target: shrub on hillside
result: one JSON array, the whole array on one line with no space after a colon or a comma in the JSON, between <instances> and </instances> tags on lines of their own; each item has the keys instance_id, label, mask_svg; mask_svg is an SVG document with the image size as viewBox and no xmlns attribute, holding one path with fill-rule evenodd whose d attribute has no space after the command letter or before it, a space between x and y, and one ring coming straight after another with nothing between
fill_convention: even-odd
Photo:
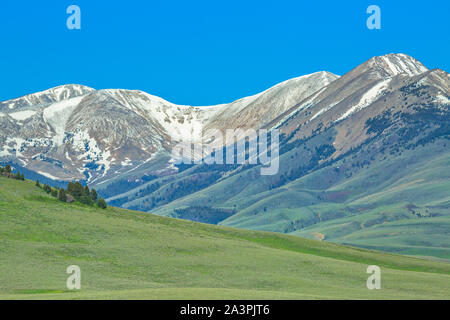
<instances>
[{"instance_id":1,"label":"shrub on hillside","mask_svg":"<svg viewBox=\"0 0 450 320\"><path fill-rule=\"evenodd\" d=\"M103 208L101 209L106 209L107 207L106 201L102 198L99 198L98 203L97 202L98 207Z\"/></svg>"},{"instance_id":2,"label":"shrub on hillside","mask_svg":"<svg viewBox=\"0 0 450 320\"><path fill-rule=\"evenodd\" d=\"M24 181L25 180L24 175L25 174L21 174L19 170L18 170L15 176L15 179Z\"/></svg>"},{"instance_id":3,"label":"shrub on hillside","mask_svg":"<svg viewBox=\"0 0 450 320\"><path fill-rule=\"evenodd\" d=\"M94 203L91 197L89 196L84 195L79 198L79 202L87 205L91 205L91 207Z\"/></svg>"}]
</instances>

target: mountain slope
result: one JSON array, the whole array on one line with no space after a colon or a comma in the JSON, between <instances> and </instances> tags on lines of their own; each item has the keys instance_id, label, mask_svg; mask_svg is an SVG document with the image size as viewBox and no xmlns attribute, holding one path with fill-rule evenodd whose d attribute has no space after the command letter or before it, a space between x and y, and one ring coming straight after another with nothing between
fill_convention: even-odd
<instances>
[{"instance_id":1,"label":"mountain slope","mask_svg":"<svg viewBox=\"0 0 450 320\"><path fill-rule=\"evenodd\" d=\"M296 101L310 95L338 77L325 71L313 74L289 80L273 87L259 94L227 104L204 107L180 106L141 91L116 89L112 90L97 90L77 85L68 85L0 103L0 161L4 163L13 163L20 167L36 172L50 179L66 181L76 179L83 180L92 185L104 183L134 171L133 178L140 180L145 175L152 174L161 175L172 174L175 170L167 158L175 144L181 141L201 141L203 132L211 128L218 130L253 127L258 129L289 108ZM235 122L237 113L242 124Z\"/></svg>"},{"instance_id":2,"label":"mountain slope","mask_svg":"<svg viewBox=\"0 0 450 320\"><path fill-rule=\"evenodd\" d=\"M0 273L9 275L0 279L0 299L211 299L341 299L345 298L384 299L448 299L449 264L357 249L279 234L249 231L194 223L110 207L105 211L82 205L61 203L34 186L32 182L24 182L0 177ZM82 275L81 292L66 291L66 268L70 265L79 265ZM382 271L382 290L368 290L366 268L373 264L380 266Z\"/></svg>"},{"instance_id":3,"label":"mountain slope","mask_svg":"<svg viewBox=\"0 0 450 320\"><path fill-rule=\"evenodd\" d=\"M220 224L252 229L276 231L408 254L427 255L450 258L448 187L450 123L449 108L449 74L441 70L428 70L414 59L401 54L373 58L297 104L269 125L278 127L282 134L279 174L272 176L260 176L258 167L242 166L224 174L215 182L199 190L194 189L185 196L173 197L172 183L178 188L188 185L188 179L196 179L200 173L209 171L200 165L179 178L155 187L150 183L151 194L147 196L138 189L120 199L112 198L125 207L148 211L153 213L208 222L215 219L190 216L190 211L202 205L202 212L210 208L211 216L218 210L232 210L233 214L221 218ZM169 199L168 204L157 199Z\"/></svg>"}]
</instances>

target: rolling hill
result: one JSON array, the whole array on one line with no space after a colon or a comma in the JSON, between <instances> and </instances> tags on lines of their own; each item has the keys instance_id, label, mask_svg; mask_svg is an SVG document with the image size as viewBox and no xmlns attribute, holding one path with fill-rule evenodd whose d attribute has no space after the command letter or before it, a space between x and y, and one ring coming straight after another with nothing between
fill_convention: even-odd
<instances>
[{"instance_id":1,"label":"rolling hill","mask_svg":"<svg viewBox=\"0 0 450 320\"><path fill-rule=\"evenodd\" d=\"M287 235L204 224L164 217L112 207L105 210L79 204L62 203L48 195L29 181L21 181L0 177L0 299L433 299L449 299L450 263L433 261L350 247ZM70 265L77 265L81 267L82 287L80 291L72 292L66 290L66 268ZM379 265L382 271L382 290L367 290L367 265Z\"/></svg>"}]
</instances>

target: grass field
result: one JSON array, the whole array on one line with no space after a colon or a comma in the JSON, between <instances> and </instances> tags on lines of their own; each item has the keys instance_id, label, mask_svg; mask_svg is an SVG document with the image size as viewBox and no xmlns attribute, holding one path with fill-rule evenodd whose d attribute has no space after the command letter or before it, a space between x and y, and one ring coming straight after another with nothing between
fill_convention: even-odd
<instances>
[{"instance_id":1,"label":"grass field","mask_svg":"<svg viewBox=\"0 0 450 320\"><path fill-rule=\"evenodd\" d=\"M53 199L32 183L0 177L0 299L450 299L450 263L426 260L350 247L287 235L194 223L111 207L105 210L77 204L66 204ZM81 269L81 291L66 290L66 267L77 264ZM382 267L381 290L368 290L366 268L373 264Z\"/></svg>"}]
</instances>

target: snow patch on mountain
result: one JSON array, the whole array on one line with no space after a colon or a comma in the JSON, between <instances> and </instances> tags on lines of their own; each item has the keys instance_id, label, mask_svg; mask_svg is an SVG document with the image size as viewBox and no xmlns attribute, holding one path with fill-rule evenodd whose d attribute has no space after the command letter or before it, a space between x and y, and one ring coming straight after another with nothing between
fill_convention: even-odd
<instances>
[{"instance_id":1,"label":"snow patch on mountain","mask_svg":"<svg viewBox=\"0 0 450 320\"><path fill-rule=\"evenodd\" d=\"M436 101L441 104L450 104L450 99L447 97L439 94L438 96L437 94L435 101Z\"/></svg>"},{"instance_id":2,"label":"snow patch on mountain","mask_svg":"<svg viewBox=\"0 0 450 320\"><path fill-rule=\"evenodd\" d=\"M8 137L4 145L2 153L7 153L11 155L13 155L17 158L23 157L22 153L25 149L26 146L24 146L25 140L21 138L16 137L12 138Z\"/></svg>"},{"instance_id":3,"label":"snow patch on mountain","mask_svg":"<svg viewBox=\"0 0 450 320\"><path fill-rule=\"evenodd\" d=\"M175 141L197 141L201 138L204 124L210 119L226 105L204 106L199 106L177 105L167 101L159 97L148 94L144 92L135 90L133 91L117 89L108 89L100 91L112 97L126 108L143 115L162 126L168 135Z\"/></svg>"},{"instance_id":4,"label":"snow patch on mountain","mask_svg":"<svg viewBox=\"0 0 450 320\"><path fill-rule=\"evenodd\" d=\"M384 93L386 88L387 88L389 83L392 79L390 78L380 82L375 85L365 93L357 104L353 106L345 112L342 116L338 118L335 122L340 121L348 117L352 114L361 110L365 108L374 102L379 97Z\"/></svg>"},{"instance_id":5,"label":"snow patch on mountain","mask_svg":"<svg viewBox=\"0 0 450 320\"><path fill-rule=\"evenodd\" d=\"M274 128L278 128L288 119L294 114L304 109L308 109L312 107L318 103L318 101L316 101L317 96L318 96L328 87L326 86L335 80L335 79L339 78L339 76L322 71L322 72L317 73L315 74L320 74L322 79L322 88L318 90L310 96L308 97L306 101L301 102L301 104L296 107L290 112L287 114L279 121L275 124Z\"/></svg>"},{"instance_id":6,"label":"snow patch on mountain","mask_svg":"<svg viewBox=\"0 0 450 320\"><path fill-rule=\"evenodd\" d=\"M0 152L0 156L4 156L13 155L17 157L23 157L22 153L30 149L30 148L49 147L53 145L53 140L46 138L31 138L25 139L16 137L12 138L8 137Z\"/></svg>"},{"instance_id":7,"label":"snow patch on mountain","mask_svg":"<svg viewBox=\"0 0 450 320\"><path fill-rule=\"evenodd\" d=\"M43 176L52 180L61 180L61 179L46 172L41 171L37 171L37 173Z\"/></svg>"},{"instance_id":8,"label":"snow patch on mountain","mask_svg":"<svg viewBox=\"0 0 450 320\"><path fill-rule=\"evenodd\" d=\"M5 108L12 110L13 109L23 109L31 106L38 107L45 107L52 103L73 98L78 96L87 94L96 90L82 85L74 84L68 84L49 89L35 93L27 95L4 102L0 102L0 109Z\"/></svg>"},{"instance_id":9,"label":"snow patch on mountain","mask_svg":"<svg viewBox=\"0 0 450 320\"><path fill-rule=\"evenodd\" d=\"M8 114L14 119L19 121L23 121L31 117L35 114L36 114L36 111L30 110L24 110L26 111L21 111Z\"/></svg>"},{"instance_id":10,"label":"snow patch on mountain","mask_svg":"<svg viewBox=\"0 0 450 320\"><path fill-rule=\"evenodd\" d=\"M43 114L44 121L51 126L55 133L54 140L56 146L62 145L65 137L65 129L67 122L72 114L73 111L78 105L84 97L84 96L74 98L55 103L44 109Z\"/></svg>"},{"instance_id":11,"label":"snow patch on mountain","mask_svg":"<svg viewBox=\"0 0 450 320\"><path fill-rule=\"evenodd\" d=\"M407 55L403 54L389 54L371 59L376 65L378 65L392 76L402 74L406 74L410 76L418 75L429 70L425 66L415 59Z\"/></svg>"},{"instance_id":12,"label":"snow patch on mountain","mask_svg":"<svg viewBox=\"0 0 450 320\"><path fill-rule=\"evenodd\" d=\"M93 138L85 131L77 130L75 134L71 138L71 143L75 151L78 151L78 160L81 160L84 164L84 169L80 169L80 173L87 173L88 177L88 182L92 182L92 175L89 167L93 163L96 168L92 170L97 171L100 175L100 177L104 177L108 172L116 159L112 157L110 151L107 149L103 150L98 146L97 141Z\"/></svg>"},{"instance_id":13,"label":"snow patch on mountain","mask_svg":"<svg viewBox=\"0 0 450 320\"><path fill-rule=\"evenodd\" d=\"M121 164L124 168L126 166L130 166L132 165L132 161L127 157L124 159L125 160L121 162Z\"/></svg>"}]
</instances>

